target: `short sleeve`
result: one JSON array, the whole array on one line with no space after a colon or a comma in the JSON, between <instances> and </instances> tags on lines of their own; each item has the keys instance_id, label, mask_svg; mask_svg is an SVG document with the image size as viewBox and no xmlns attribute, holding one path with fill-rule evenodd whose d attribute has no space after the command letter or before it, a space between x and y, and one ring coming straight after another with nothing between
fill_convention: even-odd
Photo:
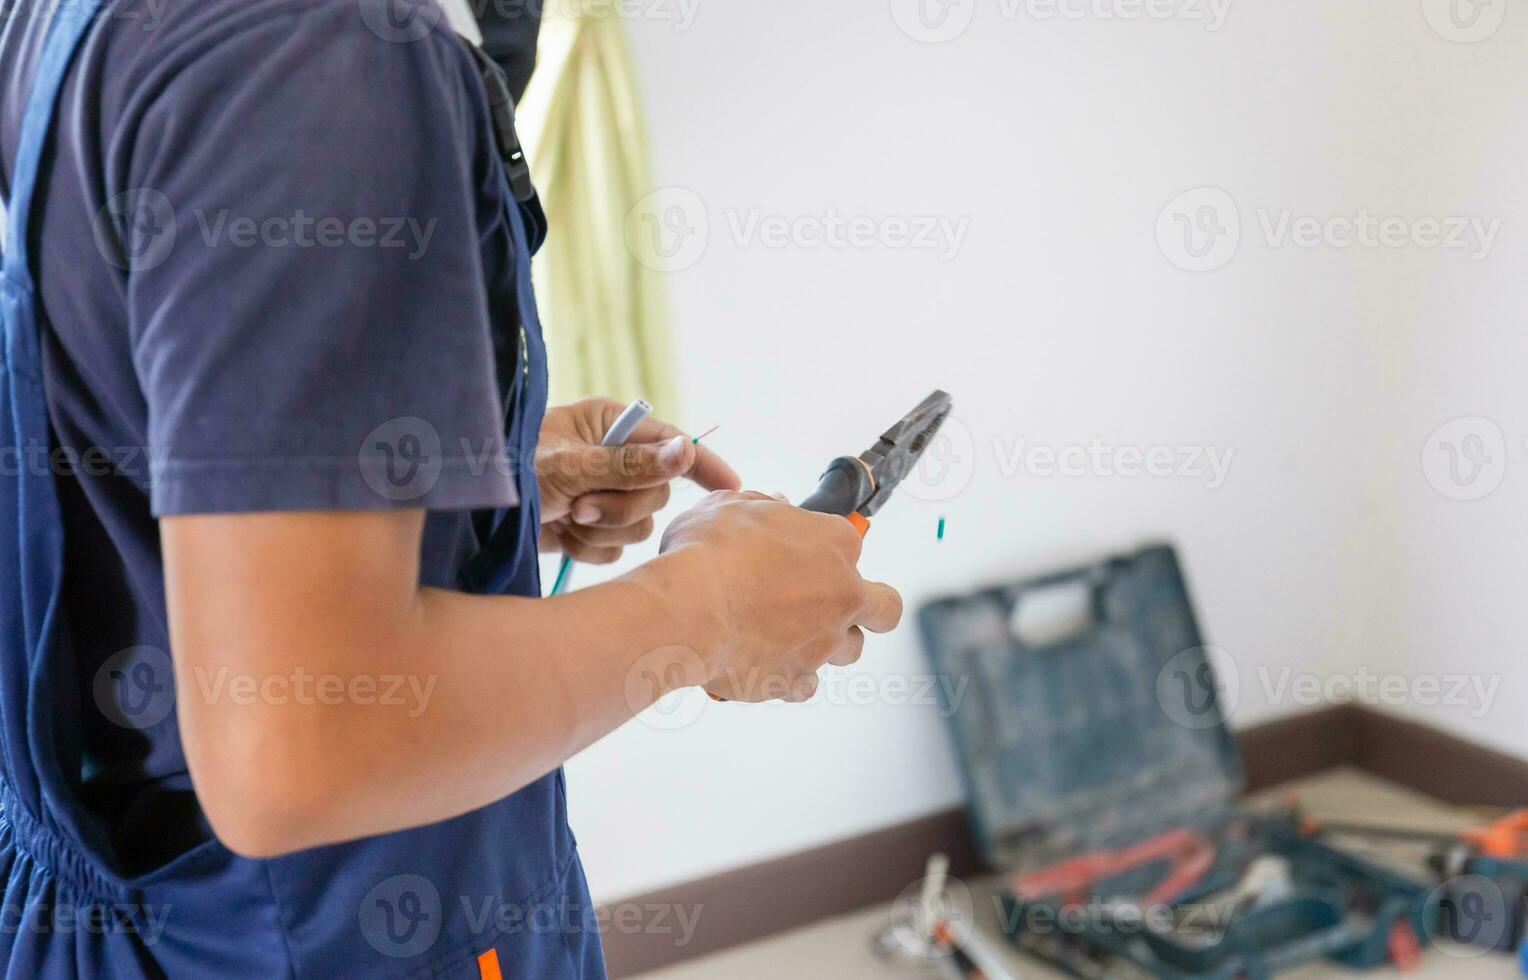
<instances>
[{"instance_id":1,"label":"short sleeve","mask_svg":"<svg viewBox=\"0 0 1528 980\"><path fill-rule=\"evenodd\" d=\"M499 202L485 202L474 161L483 146L474 72L464 48L443 28L410 30L408 0L256 4L262 15L184 25L165 41L139 87L146 101L133 128L113 142L120 161L98 231L110 238L124 275L135 368L146 403L155 515L279 510L498 507L516 503L514 472L505 454L503 408L496 373L482 255L483 215Z\"/></svg>"}]
</instances>

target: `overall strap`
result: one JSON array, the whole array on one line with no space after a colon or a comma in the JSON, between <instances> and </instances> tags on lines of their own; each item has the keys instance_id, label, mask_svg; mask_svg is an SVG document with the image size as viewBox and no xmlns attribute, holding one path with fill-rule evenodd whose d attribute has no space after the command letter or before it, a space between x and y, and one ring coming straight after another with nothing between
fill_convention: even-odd
<instances>
[{"instance_id":1,"label":"overall strap","mask_svg":"<svg viewBox=\"0 0 1528 980\"><path fill-rule=\"evenodd\" d=\"M482 81L494 131L495 143L505 170L514 199L524 204L536 197L536 192L532 182L531 169L521 146L516 127L514 101L505 72L481 47L465 36L457 35L475 59Z\"/></svg>"},{"instance_id":2,"label":"overall strap","mask_svg":"<svg viewBox=\"0 0 1528 980\"><path fill-rule=\"evenodd\" d=\"M64 786L54 714L61 695L51 673L62 665L50 661L49 639L53 636L62 579L63 541L59 502L51 471L34 465L18 455L50 438L48 411L42 377L40 312L28 257L30 213L62 85L77 47L101 5L101 0L42 0L52 7L47 24L21 122L0 251L0 325L4 325L0 361L0 447L18 453L16 471L0 478L0 508L8 512L4 536L0 538L0 730L0 755L4 760L0 804L13 830L24 822L17 812L25 810L35 824L46 815L49 787Z\"/></svg>"},{"instance_id":3,"label":"overall strap","mask_svg":"<svg viewBox=\"0 0 1528 980\"><path fill-rule=\"evenodd\" d=\"M76 49L93 20L102 0L57 0L57 8L53 14L32 82L28 101L22 120L13 171L10 182L11 194L4 213L4 235L1 239L4 275L15 283L30 282L27 251L29 218L44 149L51 129L59 93Z\"/></svg>"}]
</instances>

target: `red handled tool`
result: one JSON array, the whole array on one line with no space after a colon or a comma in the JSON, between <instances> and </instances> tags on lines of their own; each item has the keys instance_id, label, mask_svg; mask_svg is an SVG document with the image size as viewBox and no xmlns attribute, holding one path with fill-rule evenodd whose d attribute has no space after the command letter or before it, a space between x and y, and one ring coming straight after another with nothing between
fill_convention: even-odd
<instances>
[{"instance_id":1,"label":"red handled tool","mask_svg":"<svg viewBox=\"0 0 1528 980\"><path fill-rule=\"evenodd\" d=\"M1213 865L1216 849L1209 840L1187 828L1179 828L1120 850L1089 853L1010 879L1010 889L1021 897L1036 898L1058 894L1063 905L1078 905L1086 901L1089 891L1102 880L1157 862L1167 861L1167 873L1141 898L1145 904L1168 903L1207 874Z\"/></svg>"}]
</instances>

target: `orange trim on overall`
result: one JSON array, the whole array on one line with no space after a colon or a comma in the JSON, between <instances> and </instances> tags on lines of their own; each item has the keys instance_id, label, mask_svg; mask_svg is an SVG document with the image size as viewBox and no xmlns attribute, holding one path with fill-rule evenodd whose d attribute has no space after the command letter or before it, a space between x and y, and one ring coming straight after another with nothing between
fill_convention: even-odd
<instances>
[{"instance_id":1,"label":"orange trim on overall","mask_svg":"<svg viewBox=\"0 0 1528 980\"><path fill-rule=\"evenodd\" d=\"M480 973L481 980L502 980L502 975L496 949L491 948L477 956L476 960Z\"/></svg>"}]
</instances>

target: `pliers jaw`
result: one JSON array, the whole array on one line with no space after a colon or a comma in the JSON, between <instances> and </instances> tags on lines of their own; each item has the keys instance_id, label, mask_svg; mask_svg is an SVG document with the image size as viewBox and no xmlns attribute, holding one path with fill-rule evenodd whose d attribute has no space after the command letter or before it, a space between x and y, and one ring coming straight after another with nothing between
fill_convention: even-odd
<instances>
[{"instance_id":1,"label":"pliers jaw","mask_svg":"<svg viewBox=\"0 0 1528 980\"><path fill-rule=\"evenodd\" d=\"M874 493L857 509L862 516L871 517L883 506L897 486L915 466L950 413L953 405L951 396L942 390L936 390L882 435L874 446L858 457L867 467L874 485Z\"/></svg>"},{"instance_id":2,"label":"pliers jaw","mask_svg":"<svg viewBox=\"0 0 1528 980\"><path fill-rule=\"evenodd\" d=\"M800 504L804 509L850 517L862 531L869 525L864 519L874 515L885 503L898 485L917 463L951 410L952 400L947 393L937 390L885 432L869 450L859 456L841 456L834 460L822 477L818 488Z\"/></svg>"}]
</instances>

